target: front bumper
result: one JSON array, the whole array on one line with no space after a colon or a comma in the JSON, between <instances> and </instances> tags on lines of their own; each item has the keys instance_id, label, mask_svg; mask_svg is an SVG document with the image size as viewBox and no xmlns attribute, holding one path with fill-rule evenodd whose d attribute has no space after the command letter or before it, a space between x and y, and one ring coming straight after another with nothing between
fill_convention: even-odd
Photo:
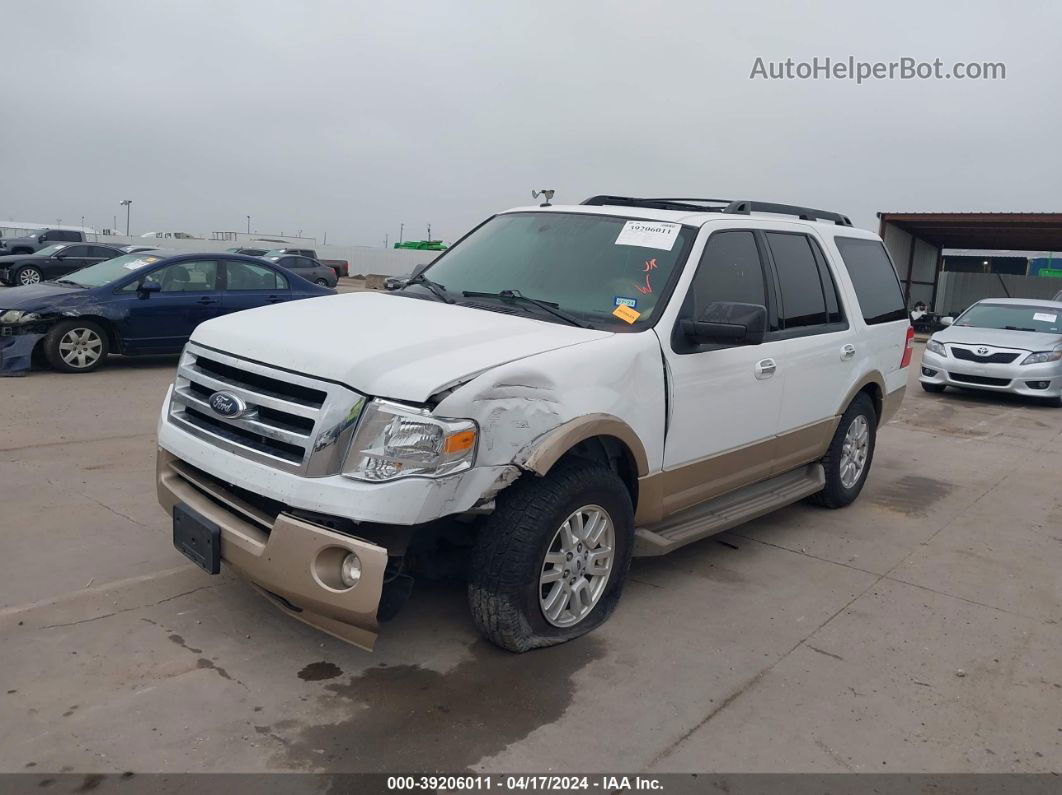
<instances>
[{"instance_id":1,"label":"front bumper","mask_svg":"<svg viewBox=\"0 0 1062 795\"><path fill-rule=\"evenodd\" d=\"M22 376L31 368L33 351L38 341L46 335L42 332L30 332L15 326L0 326L0 377L7 376ZM9 329L18 333L7 333Z\"/></svg>"},{"instance_id":2,"label":"front bumper","mask_svg":"<svg viewBox=\"0 0 1062 795\"><path fill-rule=\"evenodd\" d=\"M1062 361L1036 365L1022 365L1017 362L1005 364L980 363L956 358L951 356L946 358L925 349L921 362L920 381L927 384L940 385L1007 393L1040 398L1055 398L1062 395ZM1035 387L1029 384L1047 384L1047 387Z\"/></svg>"},{"instance_id":3,"label":"front bumper","mask_svg":"<svg viewBox=\"0 0 1062 795\"><path fill-rule=\"evenodd\" d=\"M378 611L389 554L385 548L364 540L341 534L284 513L271 517L179 461L176 457L159 447L157 462L157 491L160 504L171 515L174 506L181 502L221 528L221 557L224 563L248 580L290 616L371 652L378 634ZM362 576L355 586L345 589L337 580L338 563L351 551L358 555L362 565Z\"/></svg>"}]
</instances>

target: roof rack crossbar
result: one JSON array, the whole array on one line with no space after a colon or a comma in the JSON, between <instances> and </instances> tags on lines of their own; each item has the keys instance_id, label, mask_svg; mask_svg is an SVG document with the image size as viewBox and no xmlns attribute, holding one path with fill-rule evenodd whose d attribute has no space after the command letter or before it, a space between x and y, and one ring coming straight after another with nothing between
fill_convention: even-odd
<instances>
[{"instance_id":1,"label":"roof rack crossbar","mask_svg":"<svg viewBox=\"0 0 1062 795\"><path fill-rule=\"evenodd\" d=\"M747 200L733 201L721 211L725 213L747 215L753 212L762 212L797 216L802 220L827 220L841 226L853 226L851 220L845 215L834 212L792 205Z\"/></svg>"}]
</instances>

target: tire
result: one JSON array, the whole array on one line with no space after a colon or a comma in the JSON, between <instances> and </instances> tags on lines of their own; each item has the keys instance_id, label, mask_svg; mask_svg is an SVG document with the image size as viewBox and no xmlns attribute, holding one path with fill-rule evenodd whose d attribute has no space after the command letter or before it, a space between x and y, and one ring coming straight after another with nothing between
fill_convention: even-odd
<instances>
[{"instance_id":1,"label":"tire","mask_svg":"<svg viewBox=\"0 0 1062 795\"><path fill-rule=\"evenodd\" d=\"M565 642L581 636L605 623L618 602L631 557L634 526L632 500L622 480L604 465L581 460L558 463L546 477L524 476L498 496L496 510L485 521L473 550L469 575L468 598L473 621L483 636L499 647L518 653ZM583 540L572 518L578 512L586 521L583 531L588 538L604 525L593 518L593 510L611 522L611 566L605 575L588 574L594 563L586 554L595 546L594 539L571 559L563 550L564 538ZM608 546L609 532L605 524L596 543L598 552ZM572 582L583 598L572 601ZM547 603L555 613L552 619L547 616ZM576 531L572 536L565 534L565 527ZM551 600L557 588L561 598Z\"/></svg>"},{"instance_id":2,"label":"tire","mask_svg":"<svg viewBox=\"0 0 1062 795\"><path fill-rule=\"evenodd\" d=\"M942 393L946 390L947 386L943 384L934 384L921 382L922 389L928 393Z\"/></svg>"},{"instance_id":3,"label":"tire","mask_svg":"<svg viewBox=\"0 0 1062 795\"><path fill-rule=\"evenodd\" d=\"M842 416L826 454L821 460L825 473L825 489L809 498L813 503L832 509L844 507L851 504L860 494L871 467L876 441L877 415L870 397L864 393L859 393ZM852 461L851 456L846 457L846 447L850 440L863 451L861 469L852 481L852 471L844 467ZM858 442L860 423L865 433L861 447ZM849 439L849 431L856 435L854 439Z\"/></svg>"},{"instance_id":4,"label":"tire","mask_svg":"<svg viewBox=\"0 0 1062 795\"><path fill-rule=\"evenodd\" d=\"M37 267L27 266L18 270L14 275L14 283L21 286L37 284L42 281L42 273Z\"/></svg>"},{"instance_id":5,"label":"tire","mask_svg":"<svg viewBox=\"0 0 1062 795\"><path fill-rule=\"evenodd\" d=\"M95 371L105 360L109 352L109 342L107 333L96 323L89 321L68 320L57 324L47 333L42 343L45 356L51 367L60 372L73 373L83 373Z\"/></svg>"},{"instance_id":6,"label":"tire","mask_svg":"<svg viewBox=\"0 0 1062 795\"><path fill-rule=\"evenodd\" d=\"M1057 397L1049 398L1042 399L1043 404L1049 407L1058 408L1062 408L1062 395Z\"/></svg>"}]
</instances>

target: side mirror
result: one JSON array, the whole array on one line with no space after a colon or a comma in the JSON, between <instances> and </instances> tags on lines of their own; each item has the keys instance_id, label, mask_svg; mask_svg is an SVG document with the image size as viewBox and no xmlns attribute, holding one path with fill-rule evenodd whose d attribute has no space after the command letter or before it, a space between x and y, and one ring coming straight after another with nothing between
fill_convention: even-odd
<instances>
[{"instance_id":1,"label":"side mirror","mask_svg":"<svg viewBox=\"0 0 1062 795\"><path fill-rule=\"evenodd\" d=\"M48 236L46 233L38 236L37 241L39 243L43 243L48 240Z\"/></svg>"},{"instance_id":2,"label":"side mirror","mask_svg":"<svg viewBox=\"0 0 1062 795\"><path fill-rule=\"evenodd\" d=\"M712 302L696 320L686 319L680 321L680 328L686 338L696 344L755 345L763 343L767 328L767 311L765 306L734 302Z\"/></svg>"},{"instance_id":3,"label":"side mirror","mask_svg":"<svg viewBox=\"0 0 1062 795\"><path fill-rule=\"evenodd\" d=\"M945 326L951 326L954 322L954 318L951 316L947 316L940 319L941 324Z\"/></svg>"},{"instance_id":4,"label":"side mirror","mask_svg":"<svg viewBox=\"0 0 1062 795\"><path fill-rule=\"evenodd\" d=\"M138 295L141 299L145 299L149 297L151 293L156 293L161 291L161 284L153 281L142 281L137 290Z\"/></svg>"}]
</instances>

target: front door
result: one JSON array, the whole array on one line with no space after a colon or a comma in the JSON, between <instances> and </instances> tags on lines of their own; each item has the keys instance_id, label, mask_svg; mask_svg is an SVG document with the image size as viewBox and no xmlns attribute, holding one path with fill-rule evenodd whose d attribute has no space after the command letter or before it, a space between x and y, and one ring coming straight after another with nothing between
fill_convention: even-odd
<instances>
[{"instance_id":1,"label":"front door","mask_svg":"<svg viewBox=\"0 0 1062 795\"><path fill-rule=\"evenodd\" d=\"M658 328L670 378L670 420L665 443L663 467L663 508L666 515L768 476L772 472L786 364L783 354L785 340L770 341L757 345L685 345L667 329ZM696 318L713 301L731 301L768 306L768 316L772 318L771 297L757 234L748 230L722 230L713 233L707 243L675 327L685 318Z\"/></svg>"},{"instance_id":2,"label":"front door","mask_svg":"<svg viewBox=\"0 0 1062 795\"><path fill-rule=\"evenodd\" d=\"M155 292L134 292L130 294L126 320L121 331L125 347L132 353L159 353L179 351L198 324L216 316L221 308L221 294L218 288L218 262L211 260L184 261L165 266L145 275L142 282L155 282L162 288Z\"/></svg>"}]
</instances>

